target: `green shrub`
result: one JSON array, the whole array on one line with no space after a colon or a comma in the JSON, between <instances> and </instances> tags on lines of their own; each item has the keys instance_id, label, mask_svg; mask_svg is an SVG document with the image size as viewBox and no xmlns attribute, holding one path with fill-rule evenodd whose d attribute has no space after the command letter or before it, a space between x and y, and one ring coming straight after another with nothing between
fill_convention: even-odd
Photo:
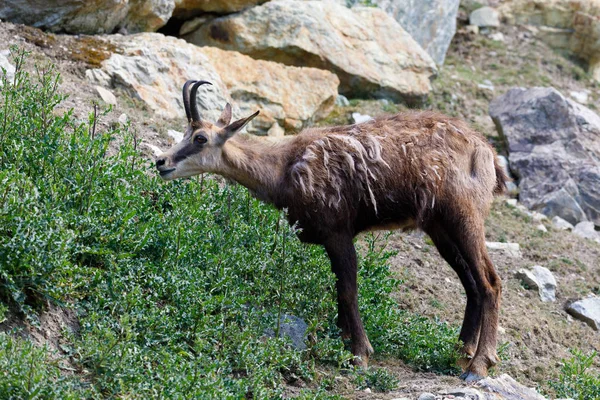
<instances>
[{"instance_id":1,"label":"green shrub","mask_svg":"<svg viewBox=\"0 0 600 400\"><path fill-rule=\"evenodd\" d=\"M316 363L329 365L334 374L348 367L352 355L345 349L335 325L335 282L323 249L300 243L280 212L250 197L245 188L224 186L213 179L196 178L164 184L149 169L150 163L139 154L137 141L124 125L96 132L96 110L92 108L88 121L76 121L71 111L58 116L55 108L64 98L56 89L60 78L52 67L39 68L32 77L23 68L26 53L13 53L18 68L14 82L3 79L0 118L0 302L34 322L47 301L77 308L81 329L75 334L68 334L63 356L77 369L74 378L63 382L56 367L31 345L20 344L23 357L14 359L5 352L0 354L0 363L14 362L13 382L26 382L33 366L44 365L38 381L59 382L65 393L78 393L81 397L170 398L282 398L287 381L300 380L316 386L327 377L316 373ZM447 371L452 369L456 331L444 324L400 311L391 296L400 282L392 278L384 245L371 234L360 268L361 311L377 353L403 359L421 369ZM307 350L295 350L285 338L267 338L266 331L277 331L278 316L284 313L301 317L309 324ZM327 392L306 390L303 396L328 397ZM63 398L59 392L48 391L43 397Z\"/></svg>"},{"instance_id":2,"label":"green shrub","mask_svg":"<svg viewBox=\"0 0 600 400\"><path fill-rule=\"evenodd\" d=\"M549 381L549 385L555 392L556 398L572 398L578 400L595 400L600 399L600 375L598 371L594 372L590 370L598 353L594 351L587 355L578 350L572 350L573 357L563 360L560 375L558 380Z\"/></svg>"}]
</instances>

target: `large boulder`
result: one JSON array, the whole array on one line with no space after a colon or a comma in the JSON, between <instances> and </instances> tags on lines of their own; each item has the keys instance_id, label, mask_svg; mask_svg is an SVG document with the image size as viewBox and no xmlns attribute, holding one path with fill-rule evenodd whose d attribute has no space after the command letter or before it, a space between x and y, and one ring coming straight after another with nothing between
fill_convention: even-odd
<instances>
[{"instance_id":1,"label":"large boulder","mask_svg":"<svg viewBox=\"0 0 600 400\"><path fill-rule=\"evenodd\" d=\"M175 0L175 7L174 16L181 18L188 18L199 14L208 12L215 13L228 13L237 12L252 6L263 3L268 0Z\"/></svg>"},{"instance_id":2,"label":"large boulder","mask_svg":"<svg viewBox=\"0 0 600 400\"><path fill-rule=\"evenodd\" d=\"M538 36L552 47L575 55L588 61L591 73L596 80L600 81L600 0L511 0L503 3L499 10L507 21L514 24L532 25L538 27Z\"/></svg>"},{"instance_id":3,"label":"large boulder","mask_svg":"<svg viewBox=\"0 0 600 400\"><path fill-rule=\"evenodd\" d=\"M553 88L513 88L503 95L493 100L490 105L490 114L508 147L510 168L519 176L520 201L529 208L538 209L549 217L558 216L573 224L583 220L589 220L600 226L600 117L589 109L565 97Z\"/></svg>"},{"instance_id":4,"label":"large boulder","mask_svg":"<svg viewBox=\"0 0 600 400\"><path fill-rule=\"evenodd\" d=\"M110 36L111 43L118 47L119 51L103 62L101 68L86 71L86 76L94 83L124 90L132 97L144 103L151 111L164 118L185 118L181 89L184 82L189 79L200 79L210 81L213 85L205 85L198 92L198 104L205 118L216 121L227 101L231 101L226 87L210 61L199 48L182 40L156 33L141 33L127 36L115 35Z\"/></svg>"},{"instance_id":5,"label":"large boulder","mask_svg":"<svg viewBox=\"0 0 600 400\"><path fill-rule=\"evenodd\" d=\"M395 20L380 9L369 7L357 7L349 9L334 2L288 0L277 0L231 15L210 20L183 38L194 44L212 46L241 52L255 58L276 61L289 65L314 67L333 71L340 79L340 93L354 97L375 97L406 101L412 103L423 101L430 90L430 78L436 74L435 64L431 58L419 45Z\"/></svg>"},{"instance_id":6,"label":"large boulder","mask_svg":"<svg viewBox=\"0 0 600 400\"><path fill-rule=\"evenodd\" d=\"M121 27L131 32L154 31L165 25L172 14L175 7L175 0L153 0L149 1L137 0L94 0L90 1L72 0L59 1L55 0L40 1L36 0L8 0L0 2L0 19L16 23L20 23L56 32L81 33L87 34L104 33L110 33Z\"/></svg>"},{"instance_id":7,"label":"large boulder","mask_svg":"<svg viewBox=\"0 0 600 400\"><path fill-rule=\"evenodd\" d=\"M333 110L339 83L337 76L330 72L313 68L288 66L274 62L254 59L243 54L211 47L201 47L201 52L210 60L243 115L249 115L258 109L262 112L254 120L249 128L249 132L263 134L280 131L282 127L286 130L298 130L310 123L325 117Z\"/></svg>"},{"instance_id":8,"label":"large boulder","mask_svg":"<svg viewBox=\"0 0 600 400\"><path fill-rule=\"evenodd\" d=\"M460 0L371 0L371 2L388 13L422 46L438 65L443 65L448 48L456 30L456 22ZM360 4L359 0L352 0L351 4Z\"/></svg>"}]
</instances>

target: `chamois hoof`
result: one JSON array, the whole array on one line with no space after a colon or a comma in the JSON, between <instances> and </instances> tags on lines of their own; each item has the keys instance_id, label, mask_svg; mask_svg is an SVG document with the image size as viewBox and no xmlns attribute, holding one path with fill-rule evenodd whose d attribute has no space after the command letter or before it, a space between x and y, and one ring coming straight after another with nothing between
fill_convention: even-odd
<instances>
[{"instance_id":1,"label":"chamois hoof","mask_svg":"<svg viewBox=\"0 0 600 400\"><path fill-rule=\"evenodd\" d=\"M485 377L469 371L467 371L460 375L460 379L464 380L467 383L472 383L477 382L485 378Z\"/></svg>"}]
</instances>

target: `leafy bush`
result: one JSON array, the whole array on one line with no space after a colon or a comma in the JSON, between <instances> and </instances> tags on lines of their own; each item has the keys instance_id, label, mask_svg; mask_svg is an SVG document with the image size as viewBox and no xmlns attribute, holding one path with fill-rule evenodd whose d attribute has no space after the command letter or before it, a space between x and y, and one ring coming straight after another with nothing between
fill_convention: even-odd
<instances>
[{"instance_id":1,"label":"leafy bush","mask_svg":"<svg viewBox=\"0 0 600 400\"><path fill-rule=\"evenodd\" d=\"M386 370L382 368L371 368L367 370L358 373L355 379L355 383L358 389L362 390L368 388L370 388L378 392L387 392L395 389L398 387L399 381L396 377L391 374Z\"/></svg>"},{"instance_id":2,"label":"leafy bush","mask_svg":"<svg viewBox=\"0 0 600 400\"><path fill-rule=\"evenodd\" d=\"M554 390L557 398L572 398L578 400L593 400L600 399L600 374L596 371L595 373L590 370L598 353L592 351L588 356L578 350L572 350L573 357L562 361L561 373L558 380L549 381L549 386Z\"/></svg>"},{"instance_id":3,"label":"leafy bush","mask_svg":"<svg viewBox=\"0 0 600 400\"><path fill-rule=\"evenodd\" d=\"M324 375L316 373L315 363L328 364L335 374L348 369L352 356L344 347L335 324L335 286L328 259L320 247L302 245L280 212L251 198L245 188L220 185L215 179L197 178L165 184L155 177L138 151L138 142L124 125L97 133L95 107L87 121L76 121L71 111L61 115L55 108L65 98L56 90L60 78L52 67L40 67L32 77L24 70L25 53L14 53L17 72L13 83L3 78L0 121L0 301L33 321L48 300L62 305L76 304L81 330L68 336L69 345L62 347L77 373L65 379L41 350L3 336L2 343L15 349L17 356L0 352L0 364L13 363L12 382L28 382L33 368L44 365L36 376L45 397L62 398L73 392L83 397L212 398L283 397L286 381L300 380L318 386ZM387 264L390 254L375 236L370 236L360 269L361 311L376 352L403 359L421 369L445 371L453 369L455 328L400 311L391 296L400 282L394 280ZM295 350L285 338L268 338L265 332L275 331L282 312L303 318L308 325L307 350ZM303 396L329 397L321 388L304 390Z\"/></svg>"}]
</instances>

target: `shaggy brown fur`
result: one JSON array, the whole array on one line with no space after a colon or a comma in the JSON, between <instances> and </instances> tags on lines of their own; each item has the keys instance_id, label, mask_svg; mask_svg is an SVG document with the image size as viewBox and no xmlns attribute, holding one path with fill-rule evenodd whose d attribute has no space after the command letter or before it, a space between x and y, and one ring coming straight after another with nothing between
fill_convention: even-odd
<instances>
[{"instance_id":1,"label":"shaggy brown fur","mask_svg":"<svg viewBox=\"0 0 600 400\"><path fill-rule=\"evenodd\" d=\"M203 121L198 129L189 128L183 142L194 142L199 135L207 139L201 150L190 148L191 144L178 145L157 160L157 167L165 180L205 172L213 172L234 180L249 188L258 198L288 210L290 223L298 223L301 241L324 245L337 278L338 304L338 324L344 337L351 338L353 351L359 363L366 364L373 351L363 327L358 310L356 277L357 273L356 254L352 239L360 232L373 229L418 228L429 234L441 254L459 276L467 295L467 304L460 339L464 343L461 364L465 370L464 379L471 381L486 376L488 368L497 362L496 341L501 284L486 250L483 224L494 195L504 190L506 178L498 164L495 152L485 139L462 121L432 112L410 112L378 118L363 124L306 130L295 136L274 139L224 133L227 129ZM173 163L176 154L186 154L186 160ZM231 124L246 125L248 118Z\"/></svg>"}]
</instances>

